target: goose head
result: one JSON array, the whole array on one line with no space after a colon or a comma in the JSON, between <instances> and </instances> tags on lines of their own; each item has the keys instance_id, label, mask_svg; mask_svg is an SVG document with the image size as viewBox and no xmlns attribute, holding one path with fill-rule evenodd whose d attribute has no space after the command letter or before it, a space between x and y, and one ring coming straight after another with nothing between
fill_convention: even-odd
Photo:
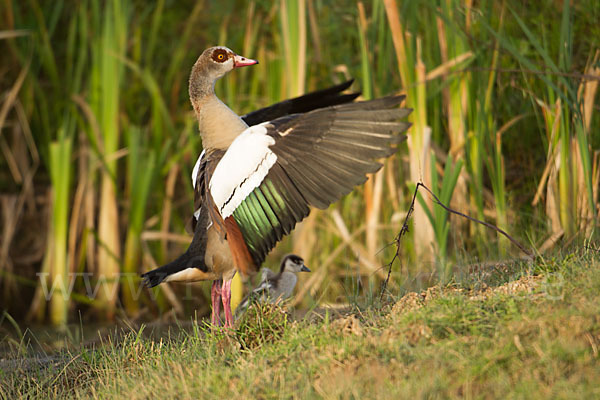
<instances>
[{"instance_id":1,"label":"goose head","mask_svg":"<svg viewBox=\"0 0 600 400\"><path fill-rule=\"evenodd\" d=\"M227 47L221 46L215 46L207 49L200 55L193 67L189 84L190 97L193 99L203 94L209 94L214 91L215 82L229 72L236 68L257 64L258 60L249 59L237 54Z\"/></svg>"},{"instance_id":2,"label":"goose head","mask_svg":"<svg viewBox=\"0 0 600 400\"><path fill-rule=\"evenodd\" d=\"M281 268L281 272L294 272L292 273L301 272L310 272L310 269L304 265L304 261L301 257L291 254L284 257L282 261Z\"/></svg>"}]
</instances>

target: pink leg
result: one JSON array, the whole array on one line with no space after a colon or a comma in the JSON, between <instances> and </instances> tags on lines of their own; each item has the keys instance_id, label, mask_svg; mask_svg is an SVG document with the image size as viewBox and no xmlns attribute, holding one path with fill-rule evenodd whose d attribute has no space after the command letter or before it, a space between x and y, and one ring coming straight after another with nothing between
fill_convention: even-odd
<instances>
[{"instance_id":1,"label":"pink leg","mask_svg":"<svg viewBox=\"0 0 600 400\"><path fill-rule=\"evenodd\" d=\"M222 300L224 308L225 318L225 328L233 328L233 318L230 304L231 300L231 287L232 279L228 279L223 282L222 289Z\"/></svg>"},{"instance_id":2,"label":"pink leg","mask_svg":"<svg viewBox=\"0 0 600 400\"><path fill-rule=\"evenodd\" d=\"M222 290L221 288L222 284L222 280L221 279L213 281L211 289L211 296L212 308L211 321L213 325L217 326L221 326L220 315L220 310L222 295Z\"/></svg>"}]
</instances>

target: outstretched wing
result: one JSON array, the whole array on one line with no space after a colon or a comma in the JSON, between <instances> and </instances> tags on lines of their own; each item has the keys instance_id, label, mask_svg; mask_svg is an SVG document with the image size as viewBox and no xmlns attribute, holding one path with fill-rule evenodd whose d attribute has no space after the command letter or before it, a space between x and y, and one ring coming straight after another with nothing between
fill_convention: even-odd
<instances>
[{"instance_id":1,"label":"outstretched wing","mask_svg":"<svg viewBox=\"0 0 600 400\"><path fill-rule=\"evenodd\" d=\"M405 96L395 96L369 101L345 104L312 111L305 114L287 116L249 128L236 139L216 165L208 186L215 208L225 225L232 252L241 252L238 259L245 259L246 265L237 265L242 272L256 271L268 253L283 236L291 232L296 223L308 215L310 205L323 209L339 199L366 180L366 174L376 172L382 165L377 160L391 155L396 151L395 146L406 138L401 133L407 130L410 124L398 120L407 116L412 110L398 107Z\"/></svg>"},{"instance_id":2,"label":"outstretched wing","mask_svg":"<svg viewBox=\"0 0 600 400\"><path fill-rule=\"evenodd\" d=\"M360 93L340 94L345 90L349 88L353 82L352 79L341 84L325 89L313 92L294 98L282 101L261 109L249 113L241 117L249 126L256 125L268 121L274 120L281 117L292 114L304 113L321 108L350 102L357 98Z\"/></svg>"}]
</instances>

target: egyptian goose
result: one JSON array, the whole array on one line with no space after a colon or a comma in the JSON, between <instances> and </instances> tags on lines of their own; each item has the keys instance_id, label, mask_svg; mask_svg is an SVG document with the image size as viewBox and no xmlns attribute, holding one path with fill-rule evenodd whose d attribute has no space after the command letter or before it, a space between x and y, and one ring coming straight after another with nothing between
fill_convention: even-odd
<instances>
[{"instance_id":1,"label":"egyptian goose","mask_svg":"<svg viewBox=\"0 0 600 400\"><path fill-rule=\"evenodd\" d=\"M413 110L399 107L405 96L392 96L364 102L352 102L359 94L340 94L351 82L282 102L240 117L217 98L214 92L215 82L233 69L259 63L238 55L226 47L217 46L205 50L193 66L189 82L190 99L197 118L204 149L193 168L192 181L195 192L195 211L192 218L194 235L188 250L172 262L142 275L148 288L165 281L187 281L214 280L211 291L213 324L218 325L221 301L224 307L225 327L232 327L233 321L230 305L232 279L237 270L246 276L256 272L269 252L282 237L291 232L295 225L309 214L310 206L324 209L366 180L366 174L376 172L382 165L377 160L395 154L397 144L406 139L400 134L408 129L411 124L399 121Z\"/></svg>"},{"instance_id":2,"label":"egyptian goose","mask_svg":"<svg viewBox=\"0 0 600 400\"><path fill-rule=\"evenodd\" d=\"M291 296L298 279L296 274L299 272L310 272L310 269L304 264L304 260L300 257L293 254L289 254L282 258L279 273L275 273L267 268L263 268L262 278L260 284L254 289L241 301L236 310L236 316L240 314L248 308L252 302L257 301L264 303L278 303L287 299Z\"/></svg>"}]
</instances>

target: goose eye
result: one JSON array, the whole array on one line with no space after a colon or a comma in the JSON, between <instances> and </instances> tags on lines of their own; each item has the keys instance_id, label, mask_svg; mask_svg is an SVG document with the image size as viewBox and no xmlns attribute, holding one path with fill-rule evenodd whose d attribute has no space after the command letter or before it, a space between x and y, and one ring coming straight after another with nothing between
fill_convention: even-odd
<instances>
[{"instance_id":1,"label":"goose eye","mask_svg":"<svg viewBox=\"0 0 600 400\"><path fill-rule=\"evenodd\" d=\"M225 62L228 58L228 57L225 51L221 49L219 49L214 52L213 52L211 56L212 60L216 62L221 63Z\"/></svg>"}]
</instances>

